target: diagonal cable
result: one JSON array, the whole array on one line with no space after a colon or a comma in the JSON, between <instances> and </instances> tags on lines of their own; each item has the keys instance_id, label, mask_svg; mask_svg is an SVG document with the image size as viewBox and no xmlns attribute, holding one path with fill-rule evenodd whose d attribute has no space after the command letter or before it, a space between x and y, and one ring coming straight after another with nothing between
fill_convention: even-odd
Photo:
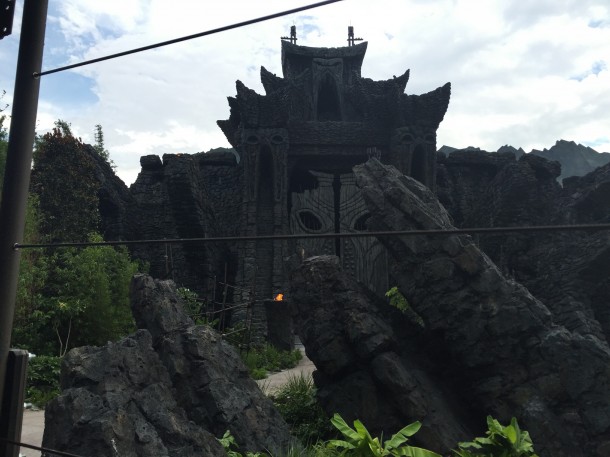
<instances>
[{"instance_id":1,"label":"diagonal cable","mask_svg":"<svg viewBox=\"0 0 610 457\"><path fill-rule=\"evenodd\" d=\"M343 0L325 0L316 3L272 14L254 19L248 20L199 33L178 38L125 51L110 55L60 67L54 69L43 71L39 73L35 72L32 76L38 77L104 61L153 49L214 34L249 25L292 14L298 12L315 8L338 2Z\"/></svg>"},{"instance_id":2,"label":"diagonal cable","mask_svg":"<svg viewBox=\"0 0 610 457\"><path fill-rule=\"evenodd\" d=\"M55 450L43 447L37 446L31 444L23 443L0 437L0 441L2 441L12 445L32 449L38 451L44 452L45 457L52 457L56 456L63 457L84 457L79 455L70 453L63 451Z\"/></svg>"}]
</instances>

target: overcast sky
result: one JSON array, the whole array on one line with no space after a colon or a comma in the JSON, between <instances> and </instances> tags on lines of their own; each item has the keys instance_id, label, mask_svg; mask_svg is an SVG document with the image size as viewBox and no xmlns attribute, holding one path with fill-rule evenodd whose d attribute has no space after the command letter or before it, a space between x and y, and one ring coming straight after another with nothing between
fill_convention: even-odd
<instances>
[{"instance_id":1,"label":"overcast sky","mask_svg":"<svg viewBox=\"0 0 610 457\"><path fill-rule=\"evenodd\" d=\"M280 36L289 34L290 25L296 25L300 45L330 47L345 46L348 25L353 25L357 36L369 41L362 76L382 81L412 69L407 94L423 94L451 81L452 93L448 111L438 131L438 144L461 148L473 145L491 151L507 144L527 150L549 148L559 139L571 140L610 153L610 2L604 0L346 0L338 3L208 37L47 76L42 78L37 130L42 134L59 118L71 123L74 133L92 144L95 124L103 125L105 144L118 168L118 175L129 185L140 170L139 157L146 154L193 153L228 144L215 121L230 116L226 96L234 96L236 79L264 95L259 75L261 65L281 76ZM50 0L43 70L195 33L312 3L306 0L229 0L217 1L183 0ZM23 2L19 1L12 35L0 41L0 89L8 92L2 101L11 104Z\"/></svg>"}]
</instances>

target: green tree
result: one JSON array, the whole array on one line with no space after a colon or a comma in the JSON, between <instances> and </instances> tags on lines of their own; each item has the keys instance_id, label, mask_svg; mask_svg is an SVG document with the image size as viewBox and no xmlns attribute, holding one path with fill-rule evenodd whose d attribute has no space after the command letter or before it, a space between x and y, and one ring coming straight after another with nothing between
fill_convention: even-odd
<instances>
[{"instance_id":1,"label":"green tree","mask_svg":"<svg viewBox=\"0 0 610 457\"><path fill-rule=\"evenodd\" d=\"M94 134L95 144L93 148L104 161L109 164L114 171L116 170L116 166L112 159L110 159L109 150L105 149L104 140L104 135L101 124L96 124L94 128L95 130Z\"/></svg>"},{"instance_id":2,"label":"green tree","mask_svg":"<svg viewBox=\"0 0 610 457\"><path fill-rule=\"evenodd\" d=\"M26 249L22 255L12 344L38 354L63 356L69 348L79 345L102 344L109 340L116 340L134 329L129 303L129 285L132 275L140 269L138 263L131 260L126 249L107 246L92 246L84 248L67 248L42 250ZM99 242L104 241L97 231L99 223L97 184L95 177L95 160L82 142L73 137L68 122L58 120L55 129L38 140L35 150L31 192L27 208L25 241L34 243L46 241L53 242L75 240Z\"/></svg>"},{"instance_id":3,"label":"green tree","mask_svg":"<svg viewBox=\"0 0 610 457\"><path fill-rule=\"evenodd\" d=\"M115 340L130 333L134 328L129 302L129 286L131 278L141 267L139 263L131 260L126 249L107 246L90 246L85 248L75 248L59 249L49 255L41 255L20 271L20 286L13 338L13 345L41 354L62 356L72 347L84 345L98 345ZM94 242L103 241L99 234L93 234L89 239Z\"/></svg>"},{"instance_id":4,"label":"green tree","mask_svg":"<svg viewBox=\"0 0 610 457\"><path fill-rule=\"evenodd\" d=\"M131 260L125 248L114 248L110 246L91 246L83 249L66 249L56 252L52 258L53 263L50 275L52 281L49 297L51 305L48 309L56 314L57 320L54 324L60 349L73 346L102 344L109 340L115 340L129 333L134 327L129 304L129 285L131 278L138 270L139 265ZM93 234L89 240L93 242L100 242L103 238L98 234Z\"/></svg>"},{"instance_id":5,"label":"green tree","mask_svg":"<svg viewBox=\"0 0 610 457\"><path fill-rule=\"evenodd\" d=\"M40 138L34 153L34 167L32 171L32 191L38 195L41 220L41 230L51 242L86 240L89 234L98 230L100 218L98 206L97 183L95 179L95 164L93 159L85 150L85 145L70 134L69 125L64 121L59 120L57 128Z\"/></svg>"},{"instance_id":6,"label":"green tree","mask_svg":"<svg viewBox=\"0 0 610 457\"><path fill-rule=\"evenodd\" d=\"M59 130L64 136L73 136L71 129L71 123L69 123L61 119L59 119L54 122L55 128Z\"/></svg>"},{"instance_id":7,"label":"green tree","mask_svg":"<svg viewBox=\"0 0 610 457\"><path fill-rule=\"evenodd\" d=\"M46 330L33 318L39 310L44 298L43 291L48 277L48 261L45 251L38 249L24 249L21 253L13 332L13 341L19 343L14 346L30 350L32 352L50 354L54 352L51 340L47 343L41 344L47 334ZM27 201L24 240L29 243L40 243L38 200L36 194L30 194Z\"/></svg>"}]
</instances>

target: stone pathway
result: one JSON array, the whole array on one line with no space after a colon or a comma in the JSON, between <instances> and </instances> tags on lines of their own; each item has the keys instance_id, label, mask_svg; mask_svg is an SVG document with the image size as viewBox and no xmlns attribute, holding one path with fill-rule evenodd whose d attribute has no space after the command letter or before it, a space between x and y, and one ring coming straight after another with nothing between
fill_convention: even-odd
<instances>
[{"instance_id":1,"label":"stone pathway","mask_svg":"<svg viewBox=\"0 0 610 457\"><path fill-rule=\"evenodd\" d=\"M266 379L256 381L259 386L264 393L269 394L276 391L292 377L300 376L302 374L311 377L312 372L315 370L315 365L308 359L303 352L303 357L297 366L291 369L269 375Z\"/></svg>"}]
</instances>

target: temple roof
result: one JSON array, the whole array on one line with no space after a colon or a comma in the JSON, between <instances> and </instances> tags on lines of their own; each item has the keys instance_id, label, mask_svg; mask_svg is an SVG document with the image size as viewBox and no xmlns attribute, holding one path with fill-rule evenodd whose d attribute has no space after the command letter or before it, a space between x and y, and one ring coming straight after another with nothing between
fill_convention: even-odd
<instances>
[{"instance_id":1,"label":"temple roof","mask_svg":"<svg viewBox=\"0 0 610 457\"><path fill-rule=\"evenodd\" d=\"M361 68L367 47L367 42L347 47L325 48L301 46L282 40L282 55L283 77L277 76L262 67L260 76L266 95L258 94L238 81L236 85L237 97L228 97L231 110L229 119L218 123L232 145L237 148L241 141L241 130L255 128L286 128L290 130L291 142L323 140L329 142L340 142L362 137L359 132L367 132L365 136L380 142L380 138L390 139L392 130L407 126L415 126L434 132L442 120L448 107L451 91L449 83L425 94L419 95L409 95L404 92L409 79L409 70L398 76L378 81L361 77Z\"/></svg>"},{"instance_id":2,"label":"temple roof","mask_svg":"<svg viewBox=\"0 0 610 457\"><path fill-rule=\"evenodd\" d=\"M294 78L305 69L311 67L311 63L315 58L326 59L341 59L345 62L350 62L351 71L355 71L360 75L363 61L366 51L368 43L365 42L352 46L333 48L312 47L296 45L286 41L281 42L282 48L281 53L283 74L285 78Z\"/></svg>"}]
</instances>

